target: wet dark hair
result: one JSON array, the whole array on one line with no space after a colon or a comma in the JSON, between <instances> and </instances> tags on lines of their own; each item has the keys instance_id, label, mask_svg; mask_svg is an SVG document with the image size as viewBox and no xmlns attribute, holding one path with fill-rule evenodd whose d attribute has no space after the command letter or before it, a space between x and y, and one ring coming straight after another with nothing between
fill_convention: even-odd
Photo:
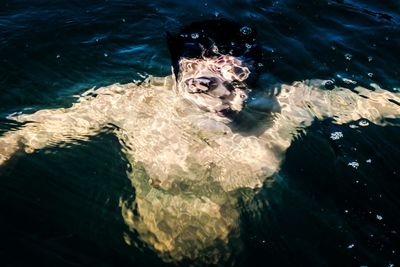
<instances>
[{"instance_id":1,"label":"wet dark hair","mask_svg":"<svg viewBox=\"0 0 400 267\"><path fill-rule=\"evenodd\" d=\"M175 75L177 78L179 71L179 60L182 58L192 58L211 57L221 55L230 55L238 58L247 65L252 73L247 82L255 81L262 67L262 51L256 40L256 29L247 25L242 25L236 22L226 19L212 19L202 21L194 22L187 26L182 28L178 33L173 33L167 32L167 42Z\"/></svg>"}]
</instances>

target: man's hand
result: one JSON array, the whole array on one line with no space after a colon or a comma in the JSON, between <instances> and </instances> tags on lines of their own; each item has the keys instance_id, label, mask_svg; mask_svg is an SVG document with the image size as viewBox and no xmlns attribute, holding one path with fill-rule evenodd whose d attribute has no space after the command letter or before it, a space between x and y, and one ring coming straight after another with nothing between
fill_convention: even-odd
<instances>
[{"instance_id":1,"label":"man's hand","mask_svg":"<svg viewBox=\"0 0 400 267\"><path fill-rule=\"evenodd\" d=\"M20 148L17 135L13 136L8 133L4 136L0 137L0 166L2 165L12 157Z\"/></svg>"}]
</instances>

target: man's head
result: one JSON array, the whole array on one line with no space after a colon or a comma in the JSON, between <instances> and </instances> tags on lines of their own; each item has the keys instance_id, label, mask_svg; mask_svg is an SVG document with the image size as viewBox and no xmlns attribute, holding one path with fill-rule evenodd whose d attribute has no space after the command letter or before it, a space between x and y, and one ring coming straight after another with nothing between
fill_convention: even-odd
<instances>
[{"instance_id":1,"label":"man's head","mask_svg":"<svg viewBox=\"0 0 400 267\"><path fill-rule=\"evenodd\" d=\"M204 110L212 112L220 116L224 116L230 113L240 111L248 94L248 85L254 83L260 70L262 56L261 49L256 42L256 33L254 28L224 19L216 19L197 22L183 28L176 34L167 33L168 46L171 54L172 64L180 93Z\"/></svg>"}]
</instances>

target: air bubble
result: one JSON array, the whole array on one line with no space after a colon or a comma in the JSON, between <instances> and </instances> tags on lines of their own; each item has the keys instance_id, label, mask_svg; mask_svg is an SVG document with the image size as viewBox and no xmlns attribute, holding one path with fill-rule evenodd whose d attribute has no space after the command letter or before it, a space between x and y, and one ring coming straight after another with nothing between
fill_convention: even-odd
<instances>
[{"instance_id":1,"label":"air bubble","mask_svg":"<svg viewBox=\"0 0 400 267\"><path fill-rule=\"evenodd\" d=\"M346 60L351 60L352 58L352 54L348 53L347 53L344 55Z\"/></svg>"},{"instance_id":2,"label":"air bubble","mask_svg":"<svg viewBox=\"0 0 400 267\"><path fill-rule=\"evenodd\" d=\"M218 47L214 45L212 48L212 51L215 53L219 53L219 51Z\"/></svg>"},{"instance_id":3,"label":"air bubble","mask_svg":"<svg viewBox=\"0 0 400 267\"><path fill-rule=\"evenodd\" d=\"M191 36L192 39L196 39L199 38L199 34L197 33L192 33Z\"/></svg>"},{"instance_id":4,"label":"air bubble","mask_svg":"<svg viewBox=\"0 0 400 267\"><path fill-rule=\"evenodd\" d=\"M330 80L327 80L323 82L323 86L327 89L330 90L334 89L334 81Z\"/></svg>"},{"instance_id":5,"label":"air bubble","mask_svg":"<svg viewBox=\"0 0 400 267\"><path fill-rule=\"evenodd\" d=\"M375 74L371 73L366 74L370 77L374 77L372 76Z\"/></svg>"},{"instance_id":6,"label":"air bubble","mask_svg":"<svg viewBox=\"0 0 400 267\"><path fill-rule=\"evenodd\" d=\"M250 27L246 26L245 26L241 28L240 31L243 35L248 35L252 33L252 29Z\"/></svg>"},{"instance_id":7,"label":"air bubble","mask_svg":"<svg viewBox=\"0 0 400 267\"><path fill-rule=\"evenodd\" d=\"M247 43L245 45L247 49L249 49L253 46Z\"/></svg>"}]
</instances>

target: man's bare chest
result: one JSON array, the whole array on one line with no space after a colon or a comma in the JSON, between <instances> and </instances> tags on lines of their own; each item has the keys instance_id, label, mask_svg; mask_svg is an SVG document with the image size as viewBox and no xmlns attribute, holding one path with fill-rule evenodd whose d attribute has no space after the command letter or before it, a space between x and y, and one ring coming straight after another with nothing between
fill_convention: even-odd
<instances>
[{"instance_id":1,"label":"man's bare chest","mask_svg":"<svg viewBox=\"0 0 400 267\"><path fill-rule=\"evenodd\" d=\"M259 139L255 137L245 137L237 133L233 133L225 124L218 123L207 117L195 116L181 117L177 112L164 113L153 116L144 116L137 119L135 124L126 124L120 137L126 145L126 151L131 162L143 166L149 176L156 185L168 189L178 183L187 185L213 183L227 191L240 187L259 187L263 180L263 176L272 174L275 170L271 171L269 167L270 162L275 166L276 159Z\"/></svg>"}]
</instances>

